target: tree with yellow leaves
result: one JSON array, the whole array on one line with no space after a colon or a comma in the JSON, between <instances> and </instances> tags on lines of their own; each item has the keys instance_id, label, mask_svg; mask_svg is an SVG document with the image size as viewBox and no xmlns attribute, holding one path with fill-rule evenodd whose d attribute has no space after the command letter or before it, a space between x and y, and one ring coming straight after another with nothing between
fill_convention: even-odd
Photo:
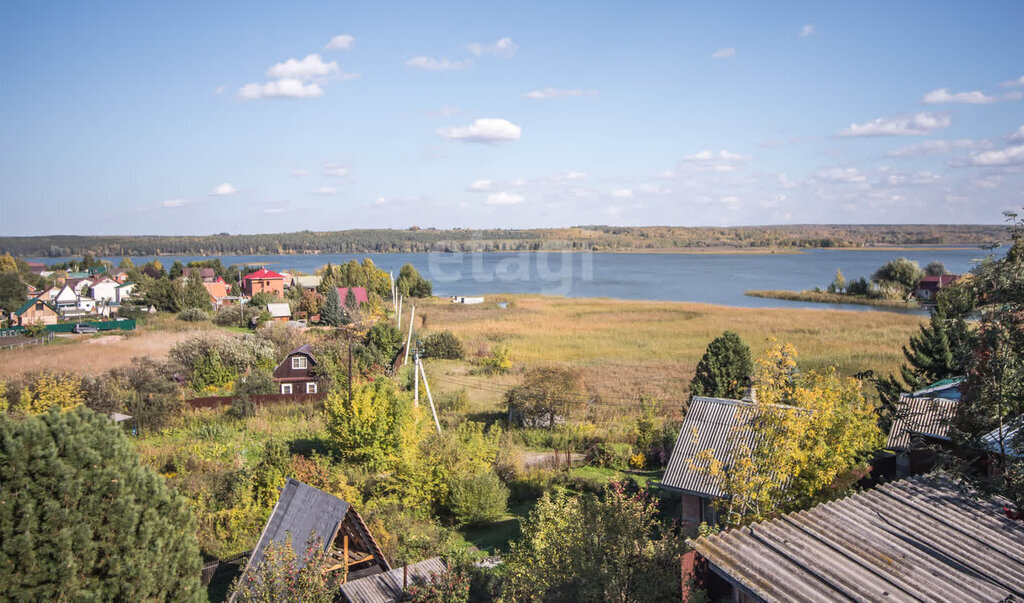
<instances>
[{"instance_id":1,"label":"tree with yellow leaves","mask_svg":"<svg viewBox=\"0 0 1024 603\"><path fill-rule=\"evenodd\" d=\"M28 380L20 390L16 407L18 411L32 415L45 413L52 407L58 407L62 412L75 408L84 402L84 397L81 378L73 373L60 373L47 370Z\"/></svg>"},{"instance_id":2,"label":"tree with yellow leaves","mask_svg":"<svg viewBox=\"0 0 1024 603\"><path fill-rule=\"evenodd\" d=\"M18 272L18 268L17 263L10 253L6 253L0 256L0 274L10 273L14 273Z\"/></svg>"},{"instance_id":3,"label":"tree with yellow leaves","mask_svg":"<svg viewBox=\"0 0 1024 603\"><path fill-rule=\"evenodd\" d=\"M731 458L716 457L716 451L702 450L693 462L694 467L716 477L727 496L720 504L725 524L741 524L766 518L776 513L808 507L842 494L855 471L883 444L883 436L877 425L873 407L863 394L860 381L839 376L834 368L819 372L797 370L797 353L793 346L773 341L756 363L757 401L737 411L742 413L732 435Z\"/></svg>"}]
</instances>

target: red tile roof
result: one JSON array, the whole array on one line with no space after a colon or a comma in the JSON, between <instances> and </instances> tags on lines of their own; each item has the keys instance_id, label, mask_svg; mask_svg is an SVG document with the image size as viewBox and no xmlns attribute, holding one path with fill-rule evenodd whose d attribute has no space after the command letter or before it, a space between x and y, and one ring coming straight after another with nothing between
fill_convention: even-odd
<instances>
[{"instance_id":1,"label":"red tile roof","mask_svg":"<svg viewBox=\"0 0 1024 603\"><path fill-rule=\"evenodd\" d=\"M275 272L263 268L255 272L248 274L243 277L243 280L258 280L279 279L284 280L283 276Z\"/></svg>"}]
</instances>

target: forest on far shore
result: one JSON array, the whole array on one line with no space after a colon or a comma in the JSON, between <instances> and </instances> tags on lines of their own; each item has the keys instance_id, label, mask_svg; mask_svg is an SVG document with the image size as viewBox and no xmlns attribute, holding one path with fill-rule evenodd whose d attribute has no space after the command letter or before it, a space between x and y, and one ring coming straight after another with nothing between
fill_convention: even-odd
<instances>
[{"instance_id":1,"label":"forest on far shore","mask_svg":"<svg viewBox=\"0 0 1024 603\"><path fill-rule=\"evenodd\" d=\"M219 234L195 236L88 236L58 235L23 237L0 237L0 253L9 253L17 257L65 257L89 253L101 256L292 254L327 253L387 253L445 251L692 251L704 249L789 249L920 245L973 245L999 243L1005 236L1005 227L1001 225L789 225L785 226L699 227L650 226L646 227L585 226L547 229L424 229L414 226L407 229L358 229L338 231L308 231L272 234Z\"/></svg>"}]
</instances>

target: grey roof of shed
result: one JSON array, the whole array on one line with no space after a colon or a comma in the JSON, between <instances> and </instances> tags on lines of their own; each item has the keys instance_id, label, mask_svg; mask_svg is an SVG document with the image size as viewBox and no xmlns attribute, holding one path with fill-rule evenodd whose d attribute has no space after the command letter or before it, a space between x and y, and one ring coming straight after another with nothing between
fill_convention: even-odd
<instances>
[{"instance_id":1,"label":"grey roof of shed","mask_svg":"<svg viewBox=\"0 0 1024 603\"><path fill-rule=\"evenodd\" d=\"M324 551L331 545L330 541L350 508L349 503L332 495L298 481L292 478L288 478L269 519L248 561L246 568L257 567L262 560L266 549L271 542L284 543L290 532L292 539L292 545L301 563L308 539L313 531L322 539Z\"/></svg>"},{"instance_id":2,"label":"grey roof of shed","mask_svg":"<svg viewBox=\"0 0 1024 603\"><path fill-rule=\"evenodd\" d=\"M1024 524L1007 519L1002 509L1005 499L976 500L943 474L928 474L890 483L868 491L764 522L688 542L709 561L713 570L750 595L762 601L919 601L1000 601L1010 595L1024 598Z\"/></svg>"},{"instance_id":3,"label":"grey roof of shed","mask_svg":"<svg viewBox=\"0 0 1024 603\"><path fill-rule=\"evenodd\" d=\"M741 444L753 445L754 431L743 429L754 415L753 411L754 403L749 401L695 396L691 401L661 483L662 486L699 496L721 498L725 496L718 479L690 464L699 452L711 449L716 460L727 466L732 462L735 449ZM791 410L795 407L771 405L776 408Z\"/></svg>"},{"instance_id":4,"label":"grey roof of shed","mask_svg":"<svg viewBox=\"0 0 1024 603\"><path fill-rule=\"evenodd\" d=\"M350 603L388 603L399 600L403 592L403 568L399 567L383 573L356 579L341 585L340 592L344 600ZM438 574L447 573L448 569L443 561L438 556L407 566L409 586L414 584L428 582L431 577L431 573Z\"/></svg>"},{"instance_id":5,"label":"grey roof of shed","mask_svg":"<svg viewBox=\"0 0 1024 603\"><path fill-rule=\"evenodd\" d=\"M1024 432L1021 431L1024 426L1024 417L1020 417L1016 421L1012 421L1002 427L1002 433L1000 434L1000 428L997 427L983 437L982 442L983 446L990 451L1001 454L1005 450L1006 456L1019 457L1024 456ZM1000 435L1002 436L1002 447L1000 444Z\"/></svg>"},{"instance_id":6,"label":"grey roof of shed","mask_svg":"<svg viewBox=\"0 0 1024 603\"><path fill-rule=\"evenodd\" d=\"M892 450L904 450L910 448L912 436L918 434L945 439L949 436L950 428L960 401L943 398L917 397L907 394L901 394L893 420L886 448Z\"/></svg>"}]
</instances>

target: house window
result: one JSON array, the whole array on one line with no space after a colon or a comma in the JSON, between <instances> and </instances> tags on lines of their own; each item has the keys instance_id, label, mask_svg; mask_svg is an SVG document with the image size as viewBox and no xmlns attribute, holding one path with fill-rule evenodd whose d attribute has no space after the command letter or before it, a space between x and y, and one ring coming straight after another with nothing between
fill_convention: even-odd
<instances>
[{"instance_id":1,"label":"house window","mask_svg":"<svg viewBox=\"0 0 1024 603\"><path fill-rule=\"evenodd\" d=\"M306 393L309 394L316 394L317 392L317 384L314 382L310 382L306 383Z\"/></svg>"},{"instance_id":2,"label":"house window","mask_svg":"<svg viewBox=\"0 0 1024 603\"><path fill-rule=\"evenodd\" d=\"M36 307L35 307L37 311L42 311L44 306L42 302L37 302Z\"/></svg>"},{"instance_id":3,"label":"house window","mask_svg":"<svg viewBox=\"0 0 1024 603\"><path fill-rule=\"evenodd\" d=\"M305 370L307 367L307 358L304 356L294 356L291 360L291 368L294 370Z\"/></svg>"},{"instance_id":4,"label":"house window","mask_svg":"<svg viewBox=\"0 0 1024 603\"><path fill-rule=\"evenodd\" d=\"M285 383L281 385L281 394L289 395L292 394L292 384L288 383Z\"/></svg>"}]
</instances>

